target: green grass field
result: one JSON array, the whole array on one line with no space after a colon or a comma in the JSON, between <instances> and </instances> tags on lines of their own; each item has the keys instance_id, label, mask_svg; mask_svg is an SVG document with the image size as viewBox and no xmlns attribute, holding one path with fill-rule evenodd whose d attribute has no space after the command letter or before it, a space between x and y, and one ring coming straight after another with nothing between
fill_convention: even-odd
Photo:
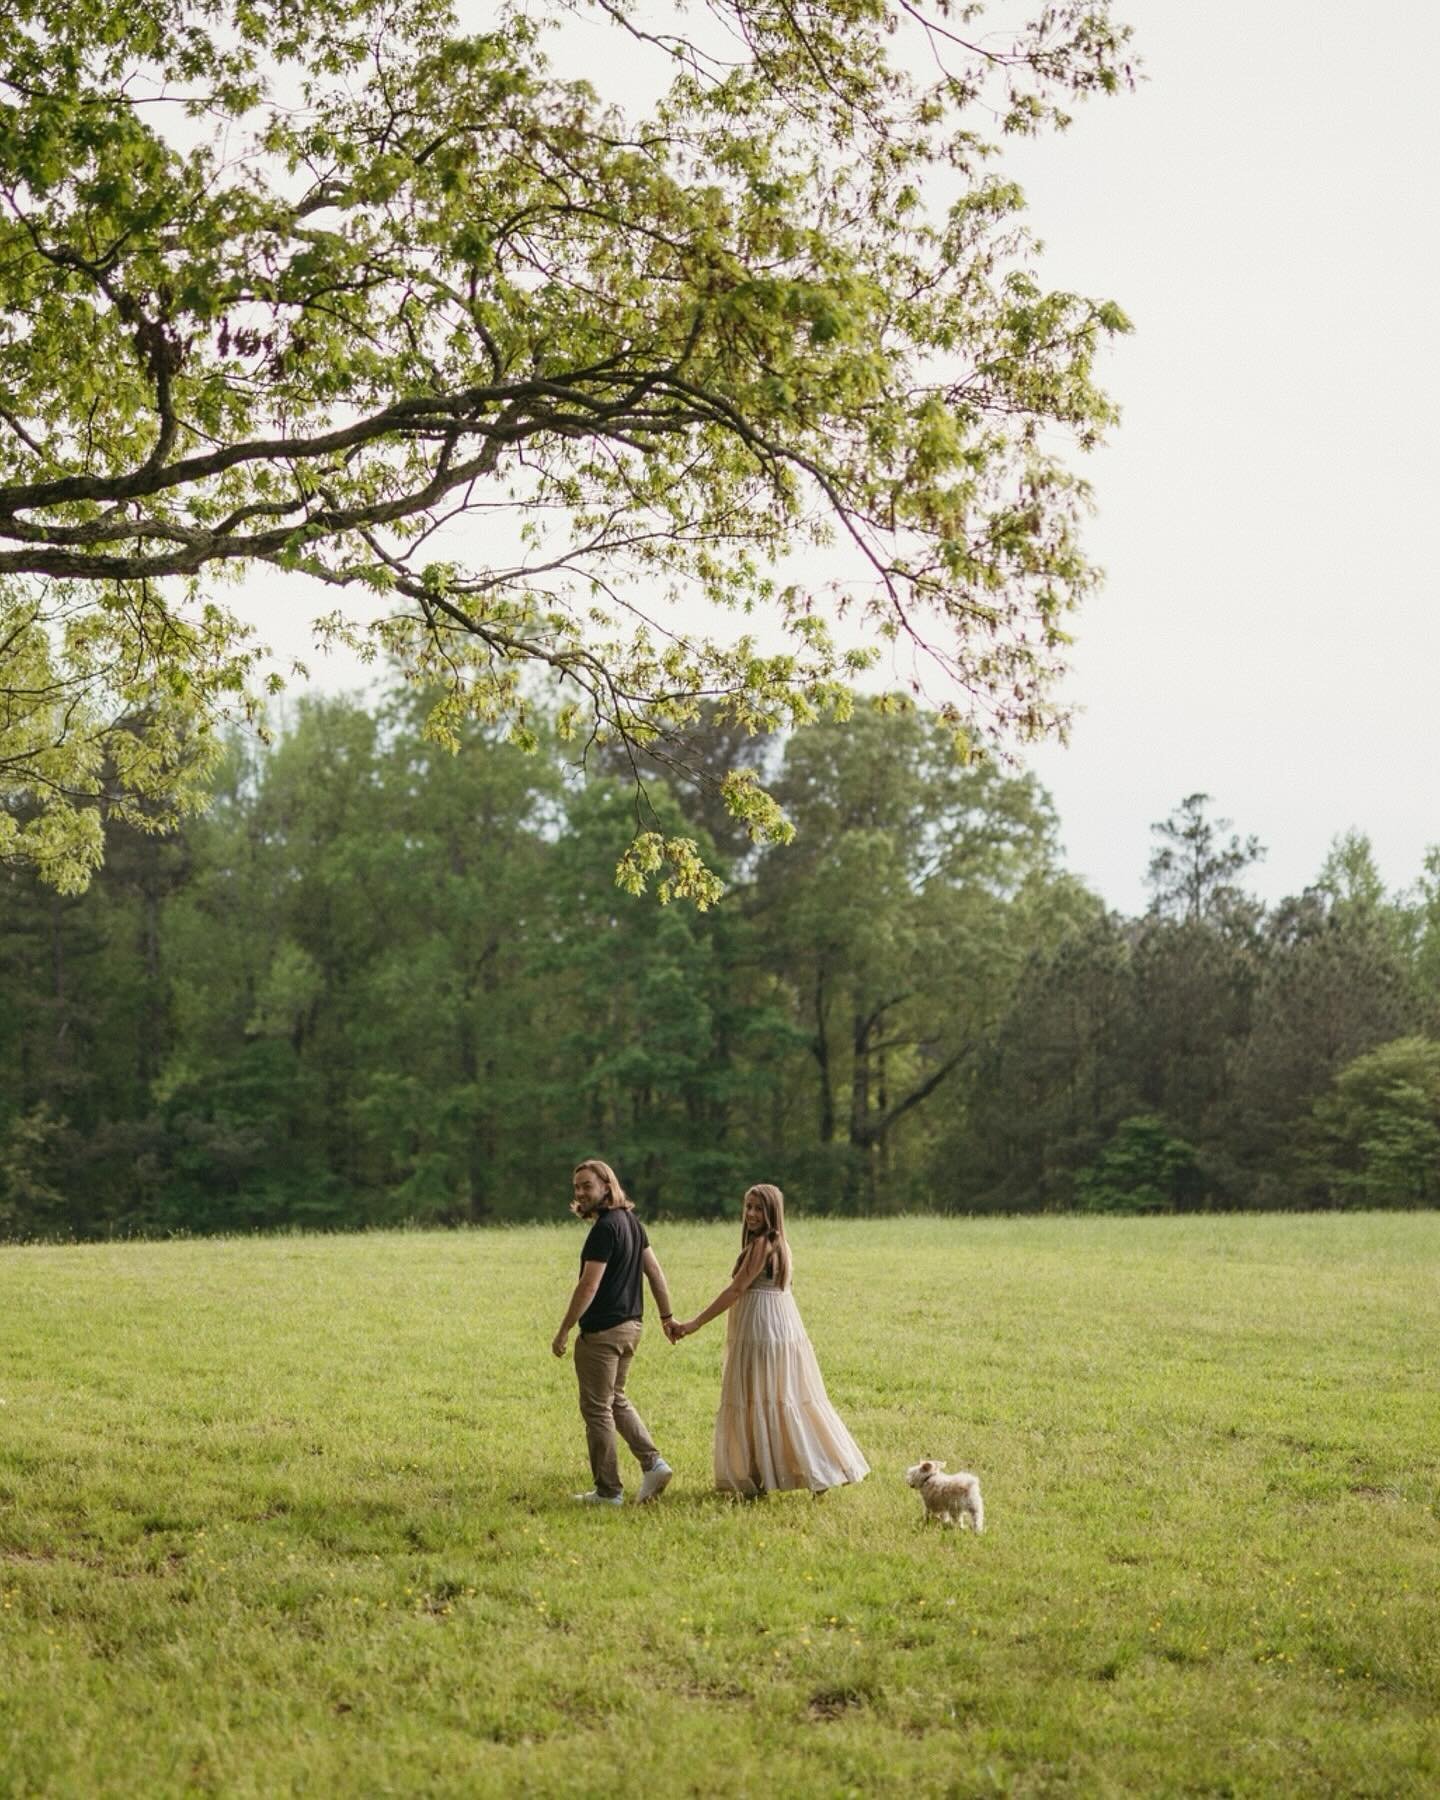
<instances>
[{"instance_id":1,"label":"green grass field","mask_svg":"<svg viewBox=\"0 0 1440 1800\"><path fill-rule=\"evenodd\" d=\"M795 1221L796 1291L834 1399L874 1466L860 1488L739 1505L709 1492L709 1437L724 1324L671 1350L651 1323L630 1389L678 1476L657 1506L596 1513L568 1501L588 1481L571 1369L547 1348L573 1276L581 1228L0 1250L0 1794L233 1795L1435 1794L1440 1784L1440 1215L1276 1218ZM900 1470L927 1453L980 1472L990 1521L986 1536L927 1530ZM684 1312L709 1299L729 1271L734 1228L673 1226L652 1233Z\"/></svg>"}]
</instances>

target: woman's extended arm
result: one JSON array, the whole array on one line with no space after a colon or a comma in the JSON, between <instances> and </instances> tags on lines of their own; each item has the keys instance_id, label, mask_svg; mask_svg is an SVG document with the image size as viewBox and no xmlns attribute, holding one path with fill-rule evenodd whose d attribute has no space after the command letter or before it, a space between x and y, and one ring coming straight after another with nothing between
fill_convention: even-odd
<instances>
[{"instance_id":1,"label":"woman's extended arm","mask_svg":"<svg viewBox=\"0 0 1440 1800\"><path fill-rule=\"evenodd\" d=\"M740 1265L726 1287L703 1311L688 1321L677 1323L674 1328L677 1337L687 1336L732 1306L758 1277L764 1267L770 1248L766 1238L758 1237L751 1242Z\"/></svg>"}]
</instances>

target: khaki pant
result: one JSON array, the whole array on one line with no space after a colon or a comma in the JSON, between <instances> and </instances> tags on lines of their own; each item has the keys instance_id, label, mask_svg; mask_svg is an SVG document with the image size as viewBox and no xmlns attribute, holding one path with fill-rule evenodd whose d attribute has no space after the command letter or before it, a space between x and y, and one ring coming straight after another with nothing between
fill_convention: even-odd
<instances>
[{"instance_id":1,"label":"khaki pant","mask_svg":"<svg viewBox=\"0 0 1440 1800\"><path fill-rule=\"evenodd\" d=\"M581 1415L585 1425L588 1452L597 1495L612 1497L622 1493L617 1457L616 1430L647 1472L658 1459L658 1452L641 1418L625 1394L625 1383L641 1333L641 1321L630 1320L604 1331L578 1334L574 1354Z\"/></svg>"}]
</instances>

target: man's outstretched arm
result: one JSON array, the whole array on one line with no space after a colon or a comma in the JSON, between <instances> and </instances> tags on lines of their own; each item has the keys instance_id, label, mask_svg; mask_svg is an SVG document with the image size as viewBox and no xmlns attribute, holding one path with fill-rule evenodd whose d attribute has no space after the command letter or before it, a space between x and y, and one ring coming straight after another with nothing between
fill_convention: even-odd
<instances>
[{"instance_id":1,"label":"man's outstretched arm","mask_svg":"<svg viewBox=\"0 0 1440 1800\"><path fill-rule=\"evenodd\" d=\"M666 1276L652 1248L647 1247L642 1257L642 1266L656 1304L665 1334L671 1342L675 1341L671 1336L670 1327L673 1311Z\"/></svg>"}]
</instances>

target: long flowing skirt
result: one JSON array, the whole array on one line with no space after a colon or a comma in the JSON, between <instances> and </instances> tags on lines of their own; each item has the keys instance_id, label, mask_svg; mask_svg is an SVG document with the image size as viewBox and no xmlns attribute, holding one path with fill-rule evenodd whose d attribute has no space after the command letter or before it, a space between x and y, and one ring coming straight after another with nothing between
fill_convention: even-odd
<instances>
[{"instance_id":1,"label":"long flowing skirt","mask_svg":"<svg viewBox=\"0 0 1440 1800\"><path fill-rule=\"evenodd\" d=\"M730 1311L714 1445L715 1487L745 1495L784 1489L819 1491L863 1479L870 1467L828 1398L818 1363L791 1292L775 1288L751 1286Z\"/></svg>"}]
</instances>

